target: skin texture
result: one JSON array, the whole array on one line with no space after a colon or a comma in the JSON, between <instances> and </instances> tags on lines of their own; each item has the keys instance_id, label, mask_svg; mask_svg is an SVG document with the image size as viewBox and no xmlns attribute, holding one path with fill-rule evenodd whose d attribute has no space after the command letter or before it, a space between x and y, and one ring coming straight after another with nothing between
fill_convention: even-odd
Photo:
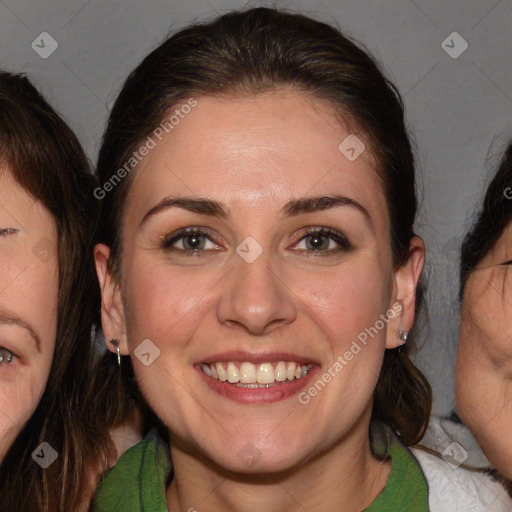
<instances>
[{"instance_id":1,"label":"skin texture","mask_svg":"<svg viewBox=\"0 0 512 512\"><path fill-rule=\"evenodd\" d=\"M459 346L457 360L457 405L460 415L477 439L484 452L494 466L511 481L512 479L512 437L509 432L512 421L512 325L510 321L512 313L512 266L503 264L512 260L512 224L509 224L493 247L470 275L465 287L461 313Z\"/></svg>"},{"instance_id":2,"label":"skin texture","mask_svg":"<svg viewBox=\"0 0 512 512\"><path fill-rule=\"evenodd\" d=\"M102 292L103 327L107 338L119 338L122 355L131 354L138 382L149 404L170 429L172 458L176 476L166 491L170 509L230 510L336 510L344 502L344 510L360 510L371 503L384 486L391 467L375 460L369 451L368 432L373 393L385 349L398 347L397 329L410 330L413 323L415 289L424 261L424 245L419 237L412 240L412 256L406 265L395 272L392 264L387 207L372 155L367 151L351 163L337 148L350 132L339 124L327 104L287 89L244 98L197 97L197 106L139 165L129 194L122 232L124 244L120 283L107 271L108 246L96 245L95 260ZM398 301L403 309L320 393L304 406L293 396L272 404L242 404L219 395L207 386L193 365L209 356L232 349L253 353L284 351L307 357L320 365L319 376L349 349L353 340ZM223 220L175 208L166 209L140 223L147 212L167 196L207 197L223 202L231 214ZM350 205L281 219L282 205L298 197L341 194L361 203L370 217ZM174 241L175 253L160 248L161 237L195 224L210 228L218 240L205 242L203 256L187 257L178 253L190 239ZM303 236L305 229L325 225L345 234L355 249L321 256ZM144 339L149 339L160 349L160 357L146 367L132 353ZM250 264L235 253L238 245L248 236L254 237L264 252ZM258 455L250 468L241 455L245 446ZM326 236L321 252L332 251L340 245Z\"/></svg>"},{"instance_id":3,"label":"skin texture","mask_svg":"<svg viewBox=\"0 0 512 512\"><path fill-rule=\"evenodd\" d=\"M0 229L12 228L19 231L15 233L1 233L0 238L0 347L14 353L12 363L5 363L7 353L3 350L4 360L0 365L0 460L34 411L43 393L50 371L55 345L57 322L58 274L56 227L52 217L48 211L16 182L5 165L0 170ZM39 348L27 329L14 323L14 319L25 322L40 340Z\"/></svg>"}]
</instances>

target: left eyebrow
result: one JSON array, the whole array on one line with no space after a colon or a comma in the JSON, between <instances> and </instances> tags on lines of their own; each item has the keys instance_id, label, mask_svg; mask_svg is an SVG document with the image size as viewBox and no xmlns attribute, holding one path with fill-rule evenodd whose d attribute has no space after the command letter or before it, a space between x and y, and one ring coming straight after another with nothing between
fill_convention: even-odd
<instances>
[{"instance_id":1,"label":"left eyebrow","mask_svg":"<svg viewBox=\"0 0 512 512\"><path fill-rule=\"evenodd\" d=\"M341 195L330 195L328 196L311 196L292 200L286 203L281 210L281 217L291 217L306 213L313 213L343 206L354 208L361 212L371 226L372 222L371 217L366 208L354 199ZM141 226L151 217L164 210L171 208L180 208L191 212L210 216L218 218L227 218L230 214L230 210L223 203L210 199L198 197L167 197L162 200L145 214L140 225Z\"/></svg>"}]
</instances>

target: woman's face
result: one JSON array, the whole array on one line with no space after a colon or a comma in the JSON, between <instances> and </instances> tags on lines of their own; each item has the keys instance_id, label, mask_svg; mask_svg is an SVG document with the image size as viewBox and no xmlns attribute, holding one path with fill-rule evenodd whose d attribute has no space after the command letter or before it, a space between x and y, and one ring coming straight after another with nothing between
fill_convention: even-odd
<instances>
[{"instance_id":1,"label":"woman's face","mask_svg":"<svg viewBox=\"0 0 512 512\"><path fill-rule=\"evenodd\" d=\"M154 147L139 165L128 197L122 231L123 243L120 286L106 272L107 247L99 245L94 252L103 295L103 325L107 338L121 338L121 353L130 353L139 385L150 406L169 428L175 442L233 471L268 471L288 468L328 449L345 435L367 440L367 422L385 348L398 347L397 329L409 330L412 318L402 305L413 301L415 284L410 269L394 274L389 235L390 227L384 192L369 150L350 160L337 148L350 135L324 103L290 91L277 91L248 98L197 97L197 106L174 127L168 137ZM329 199L309 201L308 197L342 197L338 204ZM206 234L189 234L196 225ZM330 232L314 234L318 228Z\"/></svg>"},{"instance_id":2,"label":"woman's face","mask_svg":"<svg viewBox=\"0 0 512 512\"><path fill-rule=\"evenodd\" d=\"M457 403L460 414L479 442L487 456L496 467L512 481L512 437L509 432L512 421L512 267L512 222L505 229L493 248L489 252L470 275L465 287L461 313L459 348L457 360Z\"/></svg>"},{"instance_id":3,"label":"woman's face","mask_svg":"<svg viewBox=\"0 0 512 512\"><path fill-rule=\"evenodd\" d=\"M55 225L52 217L47 210L18 184L6 166L1 166L0 175L0 360L0 460L39 403L47 381L52 361L56 337L58 282L57 242Z\"/></svg>"}]
</instances>

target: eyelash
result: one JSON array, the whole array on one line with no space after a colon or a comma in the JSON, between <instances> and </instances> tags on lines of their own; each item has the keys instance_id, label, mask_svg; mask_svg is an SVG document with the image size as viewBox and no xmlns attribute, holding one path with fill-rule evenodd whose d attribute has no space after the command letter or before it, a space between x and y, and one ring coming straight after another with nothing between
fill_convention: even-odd
<instances>
[{"instance_id":1,"label":"eyelash","mask_svg":"<svg viewBox=\"0 0 512 512\"><path fill-rule=\"evenodd\" d=\"M15 356L14 353L3 347L0 347L0 356L2 356L2 360L0 364L11 364Z\"/></svg>"},{"instance_id":2,"label":"eyelash","mask_svg":"<svg viewBox=\"0 0 512 512\"><path fill-rule=\"evenodd\" d=\"M206 251L202 250L178 249L172 247L176 242L182 239L199 235L206 236L212 242L220 245L215 235L208 228L194 227L181 229L176 233L169 236L162 237L161 248L167 251L181 253L185 256L194 257L201 257L201 253ZM345 235L332 228L322 227L315 228L311 228L303 232L301 238L296 242L297 244L309 237L316 235L330 238L340 245L338 248L325 251L304 250L309 253L308 257L325 256L329 256L342 251L349 252L355 248L350 242Z\"/></svg>"}]
</instances>

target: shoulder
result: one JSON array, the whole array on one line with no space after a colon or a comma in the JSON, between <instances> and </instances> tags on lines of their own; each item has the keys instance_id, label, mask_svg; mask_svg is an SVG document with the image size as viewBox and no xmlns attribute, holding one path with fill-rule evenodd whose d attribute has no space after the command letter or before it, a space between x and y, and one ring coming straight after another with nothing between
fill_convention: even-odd
<instances>
[{"instance_id":1,"label":"shoulder","mask_svg":"<svg viewBox=\"0 0 512 512\"><path fill-rule=\"evenodd\" d=\"M115 428L110 431L110 435L116 450L116 455L114 460L112 461L111 465L112 467L122 454L132 447L142 441L142 437L138 429L136 429L132 424L127 424Z\"/></svg>"},{"instance_id":2,"label":"shoulder","mask_svg":"<svg viewBox=\"0 0 512 512\"><path fill-rule=\"evenodd\" d=\"M429 488L429 504L432 512L446 512L463 510L469 512L510 512L512 508L512 501L504 487L486 472L488 464L486 460L466 427L460 423L444 418L433 417L421 444L437 453L431 453L420 447L414 447L410 449L419 463L426 477Z\"/></svg>"},{"instance_id":3,"label":"shoulder","mask_svg":"<svg viewBox=\"0 0 512 512\"><path fill-rule=\"evenodd\" d=\"M487 512L491 510L495 512L510 512L512 508L512 502L503 486L498 482L493 480L489 475L482 471L474 471L457 466L448 462L439 456L427 452L420 448L410 448L414 455L420 464L428 482L429 490L429 502L432 512L446 512L463 510L469 512Z\"/></svg>"},{"instance_id":4,"label":"shoulder","mask_svg":"<svg viewBox=\"0 0 512 512\"><path fill-rule=\"evenodd\" d=\"M386 425L381 424L379 430L375 429L376 425L372 425L372 449L378 458L384 460L383 456L391 459L391 470L385 487L370 506L365 510L366 512L401 511L429 512L428 503L428 488L426 480L418 462L410 451Z\"/></svg>"},{"instance_id":5,"label":"shoulder","mask_svg":"<svg viewBox=\"0 0 512 512\"><path fill-rule=\"evenodd\" d=\"M394 489L394 494L396 494L402 504L408 504L408 510L428 511L428 485L424 474L419 463L412 452L394 435L389 447L389 452L392 458L392 471L388 482L388 486Z\"/></svg>"},{"instance_id":6,"label":"shoulder","mask_svg":"<svg viewBox=\"0 0 512 512\"><path fill-rule=\"evenodd\" d=\"M119 458L113 468L107 471L99 483L97 492L94 501L94 512L106 512L126 510L134 511L151 510L159 510L158 506L165 503L165 482L171 470L170 454L167 445L159 436L156 429L152 429L141 441L124 452ZM155 508L144 508L151 503Z\"/></svg>"}]
</instances>

